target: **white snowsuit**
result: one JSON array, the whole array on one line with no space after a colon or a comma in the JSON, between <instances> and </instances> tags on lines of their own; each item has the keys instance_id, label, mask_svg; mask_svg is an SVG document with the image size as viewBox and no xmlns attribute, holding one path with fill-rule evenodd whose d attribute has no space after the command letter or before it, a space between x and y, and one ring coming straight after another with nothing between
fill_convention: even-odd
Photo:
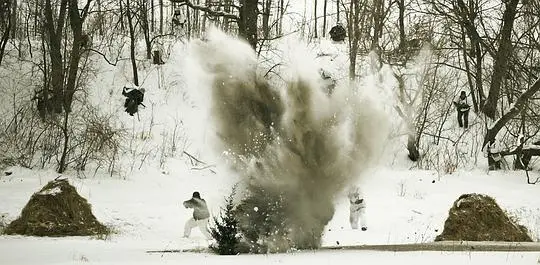
<instances>
[{"instance_id":1,"label":"white snowsuit","mask_svg":"<svg viewBox=\"0 0 540 265\"><path fill-rule=\"evenodd\" d=\"M184 207L188 208L192 208L194 209L193 213L193 217L186 221L184 229L184 237L189 237L193 228L198 227L203 234L208 240L212 238L208 228L210 215L208 210L207 205L204 199L194 197L189 200L183 202Z\"/></svg>"},{"instance_id":2,"label":"white snowsuit","mask_svg":"<svg viewBox=\"0 0 540 265\"><path fill-rule=\"evenodd\" d=\"M360 191L359 187L355 186L348 191L348 196L350 204L350 215L349 219L352 229L358 229L358 223L360 220L361 229L365 231L367 228L365 214L366 203Z\"/></svg>"}]
</instances>

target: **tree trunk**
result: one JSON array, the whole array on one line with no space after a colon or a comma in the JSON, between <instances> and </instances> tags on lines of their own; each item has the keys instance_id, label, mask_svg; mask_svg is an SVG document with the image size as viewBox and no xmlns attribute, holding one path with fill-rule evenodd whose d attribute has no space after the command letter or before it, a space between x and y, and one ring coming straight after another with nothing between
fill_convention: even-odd
<instances>
[{"instance_id":1,"label":"tree trunk","mask_svg":"<svg viewBox=\"0 0 540 265\"><path fill-rule=\"evenodd\" d=\"M41 48L43 64L42 71L43 77L41 90L42 94L42 104L39 108L39 98L38 101L38 109L39 115L42 120L45 120L46 116L49 112L50 106L49 108L50 101L48 101L49 97L49 90L50 84L49 71L47 59L46 46L46 39L41 37ZM45 29L42 28L42 34L45 35Z\"/></svg>"},{"instance_id":2,"label":"tree trunk","mask_svg":"<svg viewBox=\"0 0 540 265\"><path fill-rule=\"evenodd\" d=\"M496 113L497 102L499 98L502 82L506 75L508 67L508 62L512 54L512 46L511 37L514 21L515 21L517 5L520 0L508 0L506 3L506 8L503 15L503 24L500 37L499 48L494 59L494 68L489 91L488 97L483 108L483 112L490 118L495 119Z\"/></svg>"},{"instance_id":3,"label":"tree trunk","mask_svg":"<svg viewBox=\"0 0 540 265\"><path fill-rule=\"evenodd\" d=\"M382 33L383 27L383 22L385 14L384 5L384 0L374 0L374 9L375 9L372 15L373 17L373 36L371 46L371 50L376 50L378 55L379 53L379 44Z\"/></svg>"},{"instance_id":4,"label":"tree trunk","mask_svg":"<svg viewBox=\"0 0 540 265\"><path fill-rule=\"evenodd\" d=\"M399 35L399 51L401 52L405 52L406 48L406 42L405 27L404 23L405 9L405 4L404 0L397 0L397 3L399 11L398 21Z\"/></svg>"},{"instance_id":5,"label":"tree trunk","mask_svg":"<svg viewBox=\"0 0 540 265\"><path fill-rule=\"evenodd\" d=\"M318 38L318 32L317 19L318 21L317 14L317 7L318 1L316 0L314 0L314 38Z\"/></svg>"},{"instance_id":6,"label":"tree trunk","mask_svg":"<svg viewBox=\"0 0 540 265\"><path fill-rule=\"evenodd\" d=\"M66 112L71 112L71 107L73 99L73 96L76 90L77 76L79 69L79 64L81 57L82 35L83 37L82 29L83 19L79 13L78 0L70 0L69 5L69 15L71 28L73 36L72 47L70 54L69 68L68 73L67 81L65 89L65 96L63 101Z\"/></svg>"},{"instance_id":7,"label":"tree trunk","mask_svg":"<svg viewBox=\"0 0 540 265\"><path fill-rule=\"evenodd\" d=\"M264 4L263 23L263 35L265 39L269 39L270 31L269 22L270 18L271 6L272 1L270 0L265 0Z\"/></svg>"},{"instance_id":8,"label":"tree trunk","mask_svg":"<svg viewBox=\"0 0 540 265\"><path fill-rule=\"evenodd\" d=\"M405 80L403 75L399 75L394 72L394 76L398 82L398 96L401 107L395 107L398 111L399 116L403 119L406 125L407 129L407 146L408 156L410 160L416 162L420 157L418 146L419 142L418 135L415 125L413 115L412 104L407 101Z\"/></svg>"},{"instance_id":9,"label":"tree trunk","mask_svg":"<svg viewBox=\"0 0 540 265\"><path fill-rule=\"evenodd\" d=\"M416 162L420 157L419 149L418 148L416 135L413 130L413 132L408 132L407 143L408 156L411 161Z\"/></svg>"},{"instance_id":10,"label":"tree trunk","mask_svg":"<svg viewBox=\"0 0 540 265\"><path fill-rule=\"evenodd\" d=\"M0 65L2 64L3 56L4 58L5 48L9 40L10 33L12 26L12 21L11 19L7 19L1 22L7 24L6 28L3 33L2 37L0 41ZM11 2L7 2L7 5L6 10L3 11L3 14L10 14L11 10L10 6Z\"/></svg>"},{"instance_id":11,"label":"tree trunk","mask_svg":"<svg viewBox=\"0 0 540 265\"><path fill-rule=\"evenodd\" d=\"M348 26L349 46L349 58L350 62L349 69L349 80L356 80L356 62L359 45L360 33L359 23L360 5L357 1L351 1L350 4L348 19L347 28Z\"/></svg>"},{"instance_id":12,"label":"tree trunk","mask_svg":"<svg viewBox=\"0 0 540 265\"><path fill-rule=\"evenodd\" d=\"M190 12L190 10L187 5L186 8L187 24L187 36L188 40L191 39L192 25L192 18Z\"/></svg>"},{"instance_id":13,"label":"tree trunk","mask_svg":"<svg viewBox=\"0 0 540 265\"><path fill-rule=\"evenodd\" d=\"M101 5L101 0L97 0L98 18L98 31L100 36L103 36L104 34L104 22L103 24L104 17Z\"/></svg>"},{"instance_id":14,"label":"tree trunk","mask_svg":"<svg viewBox=\"0 0 540 265\"><path fill-rule=\"evenodd\" d=\"M243 4L240 8L240 12L238 24L239 24L239 35L248 41L248 42L253 49L256 50L257 42L258 42L257 31L258 7L257 9L258 0L245 0Z\"/></svg>"},{"instance_id":15,"label":"tree trunk","mask_svg":"<svg viewBox=\"0 0 540 265\"><path fill-rule=\"evenodd\" d=\"M154 0L149 0L151 4L151 18L150 22L151 32L155 33L155 5Z\"/></svg>"},{"instance_id":16,"label":"tree trunk","mask_svg":"<svg viewBox=\"0 0 540 265\"><path fill-rule=\"evenodd\" d=\"M123 32L125 31L124 18L124 11L123 0L121 0L117 3L119 3L120 22L120 26L121 32Z\"/></svg>"},{"instance_id":17,"label":"tree trunk","mask_svg":"<svg viewBox=\"0 0 540 265\"><path fill-rule=\"evenodd\" d=\"M192 27L193 33L192 35L196 37L201 36L199 35L200 31L200 27L199 12L196 8L193 13L193 22ZM197 0L197 4L199 4L199 1Z\"/></svg>"},{"instance_id":18,"label":"tree trunk","mask_svg":"<svg viewBox=\"0 0 540 265\"><path fill-rule=\"evenodd\" d=\"M224 32L229 32L229 18L227 17L223 17L223 23L222 28ZM230 13L231 9L231 0L225 0L224 3L224 10L226 13Z\"/></svg>"},{"instance_id":19,"label":"tree trunk","mask_svg":"<svg viewBox=\"0 0 540 265\"><path fill-rule=\"evenodd\" d=\"M164 19L163 13L164 9L164 7L163 0L159 0L160 17L159 26L159 31L160 35L162 35L164 31L163 25Z\"/></svg>"},{"instance_id":20,"label":"tree trunk","mask_svg":"<svg viewBox=\"0 0 540 265\"><path fill-rule=\"evenodd\" d=\"M340 1L342 0L336 0L336 23L339 24L340 22Z\"/></svg>"},{"instance_id":21,"label":"tree trunk","mask_svg":"<svg viewBox=\"0 0 540 265\"><path fill-rule=\"evenodd\" d=\"M69 122L69 116L68 112L64 112L64 118L62 126L63 144L63 146L60 160L58 166L57 171L58 173L62 173L66 170L67 166L67 162L69 146L69 132L68 128Z\"/></svg>"},{"instance_id":22,"label":"tree trunk","mask_svg":"<svg viewBox=\"0 0 540 265\"><path fill-rule=\"evenodd\" d=\"M467 80L471 94L471 96L473 103L473 107L475 112L478 112L478 103L476 99L475 86L473 79L472 71L470 65L467 46L466 43L466 35L465 30L462 25L461 28L461 36L462 48L462 52L467 78Z\"/></svg>"},{"instance_id":23,"label":"tree trunk","mask_svg":"<svg viewBox=\"0 0 540 265\"><path fill-rule=\"evenodd\" d=\"M206 32L207 17L208 17L206 13L203 14L201 29L202 32ZM210 3L209 0L205 0L205 5L208 6L209 6Z\"/></svg>"},{"instance_id":24,"label":"tree trunk","mask_svg":"<svg viewBox=\"0 0 540 265\"><path fill-rule=\"evenodd\" d=\"M34 37L37 37L40 32L42 33L42 30L38 29L38 21L39 21L38 18L40 18L42 14L39 1L35 1L35 10L33 20L34 18L34 23L33 27L34 33ZM39 28L43 28L41 27L39 27Z\"/></svg>"},{"instance_id":25,"label":"tree trunk","mask_svg":"<svg viewBox=\"0 0 540 265\"><path fill-rule=\"evenodd\" d=\"M323 7L323 29L322 33L323 39L326 35L327 18L327 4L328 0L324 0Z\"/></svg>"},{"instance_id":26,"label":"tree trunk","mask_svg":"<svg viewBox=\"0 0 540 265\"><path fill-rule=\"evenodd\" d=\"M67 0L63 0L61 1L59 14L57 20L57 27L54 26L53 11L51 0L45 0L45 25L48 31L49 47L49 52L51 63L51 84L53 92L53 96L50 98L44 98L45 102L52 101L51 103L56 113L61 113L63 104L64 80L64 75L62 51L62 41L63 27L65 22L66 14Z\"/></svg>"},{"instance_id":27,"label":"tree trunk","mask_svg":"<svg viewBox=\"0 0 540 265\"><path fill-rule=\"evenodd\" d=\"M285 10L284 1L285 0L280 0L280 7L279 11L280 13L279 22L279 26L278 35L282 35L283 33L283 19Z\"/></svg>"},{"instance_id":28,"label":"tree trunk","mask_svg":"<svg viewBox=\"0 0 540 265\"><path fill-rule=\"evenodd\" d=\"M133 76L133 81L135 86L139 86L138 73L136 61L136 56L135 52L136 46L136 39L134 26L133 22L133 18L131 14L131 11L130 0L126 0L126 15L128 23L130 38L130 58L132 66Z\"/></svg>"},{"instance_id":29,"label":"tree trunk","mask_svg":"<svg viewBox=\"0 0 540 265\"><path fill-rule=\"evenodd\" d=\"M7 2L12 1L13 1L10 8L10 23L12 28L11 31L11 39L16 39L17 24L17 20L18 4L16 0L7 0Z\"/></svg>"},{"instance_id":30,"label":"tree trunk","mask_svg":"<svg viewBox=\"0 0 540 265\"><path fill-rule=\"evenodd\" d=\"M146 0L142 0L139 2L139 6L138 10L140 15L140 22L141 28L143 32L145 44L146 52L146 59L150 60L152 57L151 43L150 34L150 30L148 18L148 8Z\"/></svg>"}]
</instances>

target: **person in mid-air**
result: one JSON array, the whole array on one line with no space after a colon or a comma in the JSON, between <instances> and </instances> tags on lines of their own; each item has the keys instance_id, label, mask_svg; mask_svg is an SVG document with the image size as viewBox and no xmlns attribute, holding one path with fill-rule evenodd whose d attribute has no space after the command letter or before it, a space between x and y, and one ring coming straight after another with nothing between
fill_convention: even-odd
<instances>
[{"instance_id":1,"label":"person in mid-air","mask_svg":"<svg viewBox=\"0 0 540 265\"><path fill-rule=\"evenodd\" d=\"M138 112L138 106L141 105L145 106L144 105L143 103L145 90L144 88L136 89L138 88L130 88L124 87L122 93L126 98L124 105L125 109L125 111L131 116L135 115L133 114L137 112Z\"/></svg>"}]
</instances>

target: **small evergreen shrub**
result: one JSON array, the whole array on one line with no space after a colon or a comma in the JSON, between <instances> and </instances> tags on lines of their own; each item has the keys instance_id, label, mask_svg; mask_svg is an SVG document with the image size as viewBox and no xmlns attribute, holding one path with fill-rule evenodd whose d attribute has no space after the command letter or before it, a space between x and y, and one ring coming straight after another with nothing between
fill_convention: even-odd
<instances>
[{"instance_id":1,"label":"small evergreen shrub","mask_svg":"<svg viewBox=\"0 0 540 265\"><path fill-rule=\"evenodd\" d=\"M225 205L221 212L219 218L214 217L214 225L211 229L211 234L214 239L217 242L210 247L213 251L220 255L235 255L240 253L240 239L238 227L238 221L235 216L235 206L233 201L236 190L236 185L232 191L230 195L226 198Z\"/></svg>"}]
</instances>

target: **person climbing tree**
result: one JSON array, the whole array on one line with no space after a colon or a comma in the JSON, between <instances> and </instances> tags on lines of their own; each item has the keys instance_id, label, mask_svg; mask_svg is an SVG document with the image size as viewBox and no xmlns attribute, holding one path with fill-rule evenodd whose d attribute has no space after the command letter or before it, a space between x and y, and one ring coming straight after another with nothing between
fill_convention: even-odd
<instances>
[{"instance_id":1,"label":"person climbing tree","mask_svg":"<svg viewBox=\"0 0 540 265\"><path fill-rule=\"evenodd\" d=\"M467 102L467 96L465 91L461 91L460 95L454 100L454 104L456 107L459 127L464 127L466 130L468 127L468 115L470 108L470 106Z\"/></svg>"},{"instance_id":2,"label":"person climbing tree","mask_svg":"<svg viewBox=\"0 0 540 265\"><path fill-rule=\"evenodd\" d=\"M126 98L124 105L125 109L125 111L131 116L135 115L133 114L137 112L138 112L138 105L140 105L144 106L143 102L144 98L145 89L143 88L138 89L136 88L130 88L124 87L122 93Z\"/></svg>"}]
</instances>

